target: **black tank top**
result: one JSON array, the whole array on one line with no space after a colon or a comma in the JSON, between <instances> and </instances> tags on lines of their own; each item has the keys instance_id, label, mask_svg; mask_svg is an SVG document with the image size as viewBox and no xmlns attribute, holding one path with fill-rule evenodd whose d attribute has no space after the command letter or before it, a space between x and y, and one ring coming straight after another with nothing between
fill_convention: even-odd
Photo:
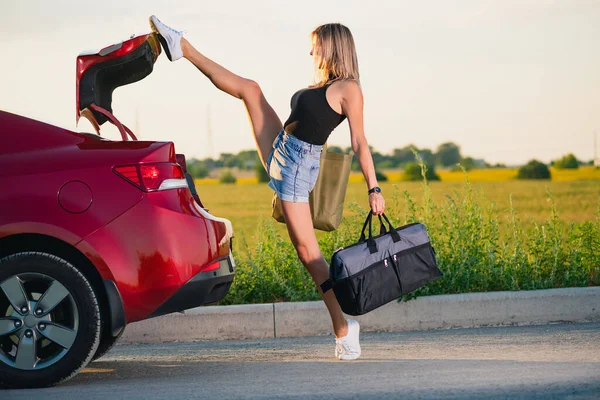
<instances>
[{"instance_id":1,"label":"black tank top","mask_svg":"<svg viewBox=\"0 0 600 400\"><path fill-rule=\"evenodd\" d=\"M331 133L346 117L332 109L326 98L326 91L330 84L324 86L315 88L302 89L294 94L291 99L291 113L284 125L285 131L303 141L317 145L324 145Z\"/></svg>"}]
</instances>

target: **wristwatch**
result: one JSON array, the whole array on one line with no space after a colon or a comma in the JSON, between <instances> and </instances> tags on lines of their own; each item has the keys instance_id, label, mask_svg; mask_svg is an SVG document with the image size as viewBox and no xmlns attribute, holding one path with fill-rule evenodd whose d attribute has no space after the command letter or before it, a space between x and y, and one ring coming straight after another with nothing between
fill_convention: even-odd
<instances>
[{"instance_id":1,"label":"wristwatch","mask_svg":"<svg viewBox=\"0 0 600 400\"><path fill-rule=\"evenodd\" d=\"M381 188L377 186L368 190L368 194L375 193L381 193Z\"/></svg>"}]
</instances>

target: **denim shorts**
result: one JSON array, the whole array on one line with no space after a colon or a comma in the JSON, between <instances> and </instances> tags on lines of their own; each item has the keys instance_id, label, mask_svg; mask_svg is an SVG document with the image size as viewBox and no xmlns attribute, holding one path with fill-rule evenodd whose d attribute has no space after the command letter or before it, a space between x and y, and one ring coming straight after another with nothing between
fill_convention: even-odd
<instances>
[{"instance_id":1,"label":"denim shorts","mask_svg":"<svg viewBox=\"0 0 600 400\"><path fill-rule=\"evenodd\" d=\"M281 200L296 203L309 201L309 194L315 186L317 180L320 164L320 157L323 145L314 145L303 141L281 130L273 143L273 148L266 162L267 167L267 171L270 177L269 187L273 189Z\"/></svg>"}]
</instances>

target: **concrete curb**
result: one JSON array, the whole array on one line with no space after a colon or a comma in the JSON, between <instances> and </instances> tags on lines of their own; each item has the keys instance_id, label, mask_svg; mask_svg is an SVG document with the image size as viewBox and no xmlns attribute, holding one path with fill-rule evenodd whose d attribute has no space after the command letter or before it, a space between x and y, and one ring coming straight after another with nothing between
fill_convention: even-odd
<instances>
[{"instance_id":1,"label":"concrete curb","mask_svg":"<svg viewBox=\"0 0 600 400\"><path fill-rule=\"evenodd\" d=\"M528 291L475 293L452 295L441 295L422 297L403 303L392 302L368 314L354 318L360 322L362 332L423 330L483 326L544 324L560 322L600 322L600 287L588 287ZM129 324L120 342L125 343L151 343L171 341L181 341L311 336L331 334L331 322L323 301L310 302L200 307L181 313L177 313Z\"/></svg>"},{"instance_id":2,"label":"concrete curb","mask_svg":"<svg viewBox=\"0 0 600 400\"><path fill-rule=\"evenodd\" d=\"M171 341L185 341L225 339L264 338L274 338L274 327L273 304L256 304L254 305L215 306L200 307L185 311L185 313L175 313L138 322L128 325L120 341L126 343L151 343Z\"/></svg>"}]
</instances>

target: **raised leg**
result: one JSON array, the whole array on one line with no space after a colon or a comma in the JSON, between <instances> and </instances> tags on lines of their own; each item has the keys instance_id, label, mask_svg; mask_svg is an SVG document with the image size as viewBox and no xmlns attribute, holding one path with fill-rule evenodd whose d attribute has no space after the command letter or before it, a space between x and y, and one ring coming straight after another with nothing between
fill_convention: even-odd
<instances>
[{"instance_id":1,"label":"raised leg","mask_svg":"<svg viewBox=\"0 0 600 400\"><path fill-rule=\"evenodd\" d=\"M282 128L281 121L266 99L259 85L254 81L238 76L205 56L192 46L186 39L182 37L181 44L183 56L191 62L219 89L243 101L246 108L257 147L259 151L259 155L264 166L272 148L273 143L278 133Z\"/></svg>"},{"instance_id":2,"label":"raised leg","mask_svg":"<svg viewBox=\"0 0 600 400\"><path fill-rule=\"evenodd\" d=\"M310 274L323 298L332 320L334 332L337 337L344 337L348 332L348 326L345 318L333 291L331 290L323 294L319 285L329 278L328 265L320 251L312 223L312 218L310 212L310 207L308 203L295 203L282 201L282 210L285 218L288 231L291 240L301 261Z\"/></svg>"}]
</instances>

